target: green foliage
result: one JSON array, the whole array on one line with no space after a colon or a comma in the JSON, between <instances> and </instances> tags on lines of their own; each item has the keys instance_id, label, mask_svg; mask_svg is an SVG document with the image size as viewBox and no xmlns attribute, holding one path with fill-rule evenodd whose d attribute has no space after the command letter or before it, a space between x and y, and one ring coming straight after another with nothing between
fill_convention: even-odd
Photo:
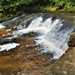
<instances>
[{"instance_id":1,"label":"green foliage","mask_svg":"<svg viewBox=\"0 0 75 75\"><path fill-rule=\"evenodd\" d=\"M9 12L14 11L19 7L23 5L29 5L29 3L30 3L34 0L1 0L0 3L0 12Z\"/></svg>"},{"instance_id":2,"label":"green foliage","mask_svg":"<svg viewBox=\"0 0 75 75\"><path fill-rule=\"evenodd\" d=\"M41 7L47 7L50 8L48 7L52 8L56 8L57 10L60 9L69 10L70 11L75 10L75 7L74 0L0 0L0 13L7 13L14 12L18 10L18 8L22 8L22 6L25 6L25 8L28 7L32 8L30 7L35 8L36 6L37 10L39 7L41 10ZM44 9L45 8L43 8L43 9Z\"/></svg>"}]
</instances>

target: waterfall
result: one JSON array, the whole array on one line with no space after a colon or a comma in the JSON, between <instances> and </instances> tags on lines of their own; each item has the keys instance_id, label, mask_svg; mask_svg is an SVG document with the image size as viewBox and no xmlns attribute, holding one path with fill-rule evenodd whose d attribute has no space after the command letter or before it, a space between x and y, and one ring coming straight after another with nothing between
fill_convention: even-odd
<instances>
[{"instance_id":1,"label":"waterfall","mask_svg":"<svg viewBox=\"0 0 75 75\"><path fill-rule=\"evenodd\" d=\"M37 37L38 40L36 40L37 45L40 44L40 48L39 49L43 51L41 52L49 52L53 54L53 59L57 59L61 57L65 52L68 48L67 42L68 42L70 35L72 32L74 28L71 23L70 24L67 20L68 25L65 26L64 22L65 24L65 20L62 20L62 21L58 19L56 19L52 24L52 25L48 33L40 37Z\"/></svg>"},{"instance_id":2,"label":"waterfall","mask_svg":"<svg viewBox=\"0 0 75 75\"><path fill-rule=\"evenodd\" d=\"M17 30L13 31L12 36L15 37L19 37L25 34L31 33L32 32L40 34L41 35L36 36L35 39L36 45L39 51L40 50L42 52L48 53L48 52L52 54L53 55L52 59L59 59L65 52L68 48L67 42L68 42L70 36L74 29L74 27L72 23L66 20L51 16L47 15L49 16L47 18L46 15L42 14L42 15L34 17L32 17L27 20L25 20L22 22L17 26L16 26L12 28L17 28ZM39 47L37 46L40 45Z\"/></svg>"}]
</instances>

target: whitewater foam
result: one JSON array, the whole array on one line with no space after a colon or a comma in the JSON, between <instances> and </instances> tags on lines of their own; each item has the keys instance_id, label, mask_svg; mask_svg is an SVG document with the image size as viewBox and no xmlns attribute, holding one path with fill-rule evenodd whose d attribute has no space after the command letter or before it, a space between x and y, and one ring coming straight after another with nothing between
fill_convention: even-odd
<instances>
[{"instance_id":1,"label":"whitewater foam","mask_svg":"<svg viewBox=\"0 0 75 75\"><path fill-rule=\"evenodd\" d=\"M13 49L18 46L20 45L17 43L7 43L9 44L0 45L0 51L2 51L7 50L7 51L11 49Z\"/></svg>"},{"instance_id":2,"label":"whitewater foam","mask_svg":"<svg viewBox=\"0 0 75 75\"><path fill-rule=\"evenodd\" d=\"M0 25L0 29L6 28L5 27L5 26L1 24Z\"/></svg>"}]
</instances>

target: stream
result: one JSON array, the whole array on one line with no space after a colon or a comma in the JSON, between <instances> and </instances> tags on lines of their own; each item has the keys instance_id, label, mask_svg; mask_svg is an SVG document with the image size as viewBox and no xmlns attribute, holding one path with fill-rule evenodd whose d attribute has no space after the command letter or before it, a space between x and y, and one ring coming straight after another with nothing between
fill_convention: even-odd
<instances>
[{"instance_id":1,"label":"stream","mask_svg":"<svg viewBox=\"0 0 75 75\"><path fill-rule=\"evenodd\" d=\"M23 73L23 70L26 71L24 73L26 75L31 75L30 72L31 71L33 71L34 73L31 74L36 75L37 73L36 71L34 72L34 70L32 68L36 66L39 68L40 67L39 71L42 68L42 70L45 69L45 68L35 65L38 64L45 64L49 63L53 60L61 59L61 58L65 53L68 49L69 48L68 43L71 33L72 35L75 31L75 26L74 28L75 20L75 13L61 12L52 12L48 13L23 13L20 15L14 18L4 22L0 23L0 57L2 60L0 62L3 66L2 65L0 69L0 73L2 72L3 74L1 75L10 74L11 70L13 71L14 68L19 67L17 68L22 68L21 72ZM5 65L5 68L4 65L2 63L2 62L4 63L5 62L8 66ZM9 61L11 66L11 63L13 67L9 66L8 64ZM15 74L15 72L14 71L14 75L20 75L22 74ZM29 67L30 71L27 71L28 67ZM29 64L29 66L28 66L25 64ZM6 68L7 69L9 70L7 72ZM18 61L20 63L17 63ZM15 67L13 66L14 64L15 66ZM23 67L24 67L25 67L24 70ZM4 71L5 69L5 72L2 71ZM25 73L27 72L28 72L29 73ZM5 60L3 60L4 58ZM8 62L7 61L8 60L9 60ZM15 61L16 63L14 63ZM18 71L16 72L18 73ZM34 74L35 72L36 74ZM24 64L21 64L22 63Z\"/></svg>"},{"instance_id":2,"label":"stream","mask_svg":"<svg viewBox=\"0 0 75 75\"><path fill-rule=\"evenodd\" d=\"M70 35L75 30L74 27L73 23L65 19L61 19L60 17L56 17L56 16L44 13L30 14L29 15L24 13L23 14L10 20L3 22L0 24L0 29L7 29L6 32L10 32L10 31L12 32L5 35L3 34L2 34L0 43L1 42L3 42L3 45L0 45L0 51L7 50L7 51L20 45L20 44L14 42L13 39L17 39L21 37L27 35L25 34L32 35L32 37L35 37L35 45L37 46L38 50L41 50L41 52L45 52L46 53L50 52L52 55L53 56L52 59L57 59L61 57L65 52L68 48L67 42L68 42ZM73 18L75 18L75 16L72 17L72 15L67 17L70 18L68 17L72 18L72 21L74 21ZM15 25L15 23L19 22L18 21L22 20L20 21L23 21ZM5 36L3 39L2 36ZM69 15L69 13L66 14ZM64 16L64 13L63 14Z\"/></svg>"}]
</instances>

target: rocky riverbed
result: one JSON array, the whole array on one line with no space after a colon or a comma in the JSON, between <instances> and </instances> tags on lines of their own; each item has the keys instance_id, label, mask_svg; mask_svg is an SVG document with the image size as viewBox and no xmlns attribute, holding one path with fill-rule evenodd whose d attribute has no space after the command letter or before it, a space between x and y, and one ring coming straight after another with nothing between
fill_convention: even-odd
<instances>
[{"instance_id":1,"label":"rocky riverbed","mask_svg":"<svg viewBox=\"0 0 75 75\"><path fill-rule=\"evenodd\" d=\"M25 36L24 40L21 40L17 42L21 44L21 46L9 51L6 51L0 52L0 74L3 75L42 75L44 71L46 71L49 66L52 66L50 65L44 66L45 62L49 60L50 56L50 54L38 53L40 52L36 50L34 44L34 38L26 37Z\"/></svg>"},{"instance_id":2,"label":"rocky riverbed","mask_svg":"<svg viewBox=\"0 0 75 75\"><path fill-rule=\"evenodd\" d=\"M32 37L28 37L30 36L22 37L24 38L16 42L22 45L18 47L17 47L14 49L8 51L4 51L0 52L0 75L57 75L55 74L61 75L59 74L64 75L74 75L75 69L75 58L74 60L75 54L75 50L74 43L75 45L74 38L74 34L73 34L70 39L71 39L71 43L70 41L71 45L69 46L71 46L67 52L59 59L53 62L47 64L47 61L49 61L51 55L49 53L45 54L44 53L40 53L40 51L36 50L35 46L34 43L35 45L34 38ZM5 32L3 29L3 33L6 33L6 29ZM73 47L72 45L73 43Z\"/></svg>"},{"instance_id":3,"label":"rocky riverbed","mask_svg":"<svg viewBox=\"0 0 75 75\"><path fill-rule=\"evenodd\" d=\"M49 53L42 53L41 51L37 50L37 46L35 44L35 37L34 39L33 35L27 34L28 35L24 35L19 38L14 38L11 40L6 39L4 38L11 37L13 36L11 35L15 29L13 29L13 27L16 23L16 25L21 22L24 21L24 17L23 19L16 22L11 25L7 25L9 26L5 29L0 29L0 46L4 44L11 43L9 42L14 43L12 42L17 43L21 45L16 47L16 48L8 50L0 51L0 75L74 75L75 71L75 58L74 60L75 56L75 34L72 34L68 43L69 47L70 46L69 48L63 56L56 60L50 61L50 58L53 56Z\"/></svg>"}]
</instances>

